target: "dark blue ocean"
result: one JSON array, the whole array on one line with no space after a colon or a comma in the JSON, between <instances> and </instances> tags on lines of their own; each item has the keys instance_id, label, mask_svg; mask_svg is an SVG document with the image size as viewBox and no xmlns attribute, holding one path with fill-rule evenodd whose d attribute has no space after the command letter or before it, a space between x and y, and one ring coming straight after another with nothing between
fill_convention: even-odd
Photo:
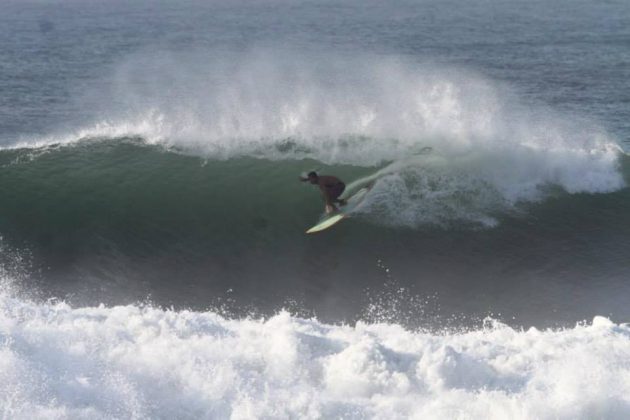
<instances>
[{"instance_id":1,"label":"dark blue ocean","mask_svg":"<svg viewBox=\"0 0 630 420\"><path fill-rule=\"evenodd\" d=\"M130 418L199 419L301 418L622 419L630 416L630 189L630 4L626 1L540 0L292 1L180 1L0 0L0 418ZM352 216L326 231L310 236L304 232L319 220L324 206L317 189L297 179L311 170L343 179L350 193L364 185L373 186Z\"/></svg>"}]
</instances>

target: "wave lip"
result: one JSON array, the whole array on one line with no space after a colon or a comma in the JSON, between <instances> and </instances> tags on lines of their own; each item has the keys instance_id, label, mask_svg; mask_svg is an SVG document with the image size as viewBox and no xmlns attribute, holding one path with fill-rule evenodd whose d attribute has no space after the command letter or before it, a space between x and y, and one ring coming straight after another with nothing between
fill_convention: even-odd
<instances>
[{"instance_id":1,"label":"wave lip","mask_svg":"<svg viewBox=\"0 0 630 420\"><path fill-rule=\"evenodd\" d=\"M268 319L226 319L212 312L172 311L134 306L73 308L64 303L37 304L3 295L0 300L0 406L6 418L114 418L252 418L288 417L311 418L438 418L455 417L478 418L626 418L630 413L630 327L626 324L617 325L602 317L569 329L541 331L534 328L522 332L491 320L476 332L435 334L407 331L395 324L368 324L359 322L355 327L323 324L315 320L298 319L283 311Z\"/></svg>"}]
</instances>

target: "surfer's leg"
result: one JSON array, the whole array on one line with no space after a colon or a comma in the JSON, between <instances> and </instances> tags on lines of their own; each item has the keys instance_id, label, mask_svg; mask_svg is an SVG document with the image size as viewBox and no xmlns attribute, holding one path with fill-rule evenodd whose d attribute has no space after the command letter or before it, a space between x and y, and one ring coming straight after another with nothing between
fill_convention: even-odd
<instances>
[{"instance_id":1,"label":"surfer's leg","mask_svg":"<svg viewBox=\"0 0 630 420\"><path fill-rule=\"evenodd\" d=\"M345 188L345 184L341 183L340 183L336 185L332 194L332 198L334 202L339 204L341 205L345 205L347 204L346 200L337 198L344 192Z\"/></svg>"}]
</instances>

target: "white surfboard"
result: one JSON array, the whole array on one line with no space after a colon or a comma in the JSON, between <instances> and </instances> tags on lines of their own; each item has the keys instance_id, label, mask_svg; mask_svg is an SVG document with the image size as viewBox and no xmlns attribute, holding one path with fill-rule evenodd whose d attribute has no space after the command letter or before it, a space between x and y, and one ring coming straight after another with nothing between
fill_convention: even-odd
<instances>
[{"instance_id":1,"label":"white surfboard","mask_svg":"<svg viewBox=\"0 0 630 420\"><path fill-rule=\"evenodd\" d=\"M359 190L348 198L346 206L340 206L340 210L336 213L332 215L323 217L317 224L306 231L306 233L314 233L322 231L333 226L350 215L362 202L370 188L368 187L364 187Z\"/></svg>"}]
</instances>

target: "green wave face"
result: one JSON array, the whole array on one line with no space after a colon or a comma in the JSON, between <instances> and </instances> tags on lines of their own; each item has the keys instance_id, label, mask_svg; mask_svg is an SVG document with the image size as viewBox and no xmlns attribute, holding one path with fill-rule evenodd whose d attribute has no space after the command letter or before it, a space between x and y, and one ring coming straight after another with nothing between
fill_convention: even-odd
<instances>
[{"instance_id":1,"label":"green wave face","mask_svg":"<svg viewBox=\"0 0 630 420\"><path fill-rule=\"evenodd\" d=\"M352 298L381 287L390 274L381 268L382 263L393 270L397 283L416 294L430 289L442 294L441 305L448 314L458 313L460 306L469 304L466 293L448 297L452 281L461 285L461 278L467 278L472 289L480 281L485 285L477 291L500 290L506 278L523 286L541 303L555 295L534 279L552 279L558 285L566 278L604 278L613 283L628 270L620 263L630 232L630 195L627 189L603 194L588 193L568 194L559 187L547 186L542 200L507 205L495 191L475 182L467 183L431 166L433 157L426 156L427 172L412 172L399 162L375 167L327 166L313 160L272 160L247 157L220 160L204 159L145 144L142 140L129 138L82 142L60 147L0 151L0 231L3 243L30 256L30 281L41 279L46 293L82 303L131 302L148 298L160 304L206 307L212 302L237 300L236 313L252 310L273 312L290 300L305 303L299 306L336 320L355 316L365 308L366 301ZM318 235L305 235L324 210L318 189L297 179L300 173L314 169L341 177L352 189L366 180L375 182L361 213ZM476 223L473 216L481 214L494 218L495 224ZM620 162L623 174L628 175L628 160L624 157ZM510 299L503 300L507 314L511 309Z\"/></svg>"},{"instance_id":2,"label":"green wave face","mask_svg":"<svg viewBox=\"0 0 630 420\"><path fill-rule=\"evenodd\" d=\"M316 190L298 181L298 176L304 168L313 167L317 163L306 161L285 161L281 163L250 158L235 159L227 161L200 159L133 142L113 142L87 143L47 150L18 150L2 152L0 192L5 199L2 208L0 231L47 250L63 249L73 254L96 249L112 241L126 253L141 253L178 243L213 241L220 243L243 241L262 232L274 239L300 232L318 216L323 207ZM365 172L365 168L335 168L335 174L349 179Z\"/></svg>"}]
</instances>

